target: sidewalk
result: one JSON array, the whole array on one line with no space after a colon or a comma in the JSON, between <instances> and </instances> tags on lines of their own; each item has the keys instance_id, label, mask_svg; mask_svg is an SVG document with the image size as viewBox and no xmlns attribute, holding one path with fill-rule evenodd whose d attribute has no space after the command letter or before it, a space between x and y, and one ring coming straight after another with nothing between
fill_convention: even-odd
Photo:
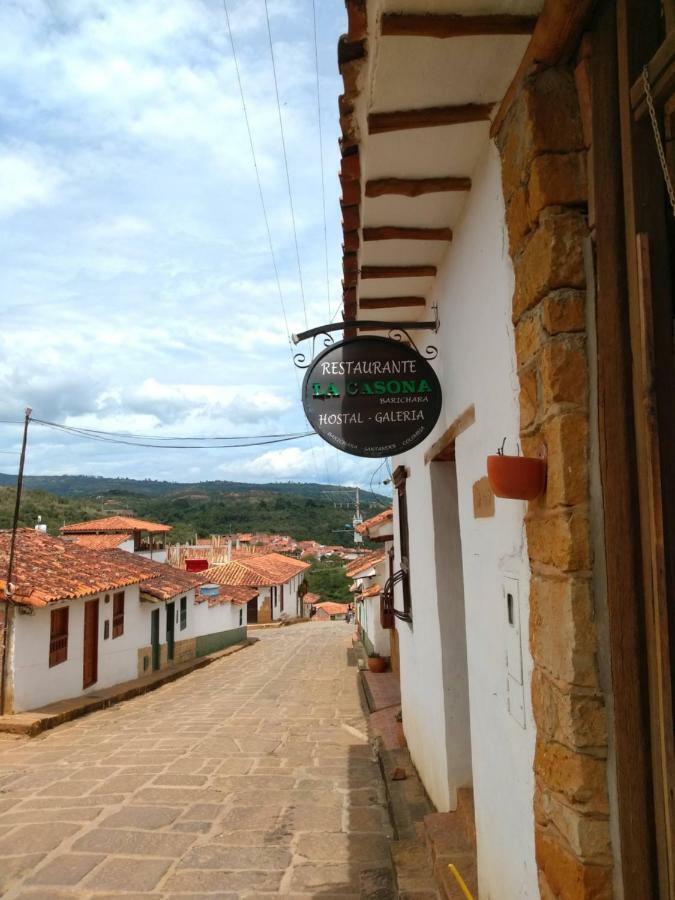
<instances>
[{"instance_id":1,"label":"sidewalk","mask_svg":"<svg viewBox=\"0 0 675 900\"><path fill-rule=\"evenodd\" d=\"M175 665L168 669L151 673L140 678L118 684L94 693L62 700L34 710L4 716L0 716L0 732L23 735L33 737L44 731L85 715L154 690L212 662L237 652L254 643L258 639L249 639L225 649Z\"/></svg>"}]
</instances>

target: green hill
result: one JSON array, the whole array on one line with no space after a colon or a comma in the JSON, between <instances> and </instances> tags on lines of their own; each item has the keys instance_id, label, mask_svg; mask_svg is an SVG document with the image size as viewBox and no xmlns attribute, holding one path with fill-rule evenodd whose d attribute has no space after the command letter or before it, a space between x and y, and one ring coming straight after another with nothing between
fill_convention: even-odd
<instances>
[{"instance_id":1,"label":"green hill","mask_svg":"<svg viewBox=\"0 0 675 900\"><path fill-rule=\"evenodd\" d=\"M181 542L214 533L262 531L289 535L297 540L315 539L325 544L352 544L352 508L347 503L354 493L338 498L334 493L340 487L309 484L278 484L260 485L226 482L208 482L189 485L165 482L145 482L122 479L99 479L80 476L30 476L26 479L21 508L20 525L32 527L40 514L51 534L56 534L63 524L122 513L172 525L171 540ZM0 487L0 528L10 528L13 511L15 494L13 487ZM383 509L389 502L387 498L367 492L362 501L362 514L365 518ZM56 482L62 490L42 488L44 481ZM91 490L91 482L98 484L98 490ZM148 484L148 491L137 489ZM86 485L89 493L80 490Z\"/></svg>"}]
</instances>

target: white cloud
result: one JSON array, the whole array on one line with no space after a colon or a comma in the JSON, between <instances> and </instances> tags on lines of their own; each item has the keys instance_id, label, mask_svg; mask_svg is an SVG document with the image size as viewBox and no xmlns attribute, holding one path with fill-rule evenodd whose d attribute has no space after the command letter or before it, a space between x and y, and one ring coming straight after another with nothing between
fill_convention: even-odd
<instances>
[{"instance_id":1,"label":"white cloud","mask_svg":"<svg viewBox=\"0 0 675 900\"><path fill-rule=\"evenodd\" d=\"M0 146L0 217L9 216L22 210L51 203L56 199L58 190L64 180L64 173L56 166L39 159L35 152L26 149L22 151Z\"/></svg>"},{"instance_id":2,"label":"white cloud","mask_svg":"<svg viewBox=\"0 0 675 900\"><path fill-rule=\"evenodd\" d=\"M41 417L103 429L191 435L296 431L306 428L268 247L221 0L82 0L15 0L0 4L0 101L3 111L3 137L0 146L0 216L14 216L0 244L0 291L3 327L0 333L0 414L9 419L31 404ZM269 0L309 324L327 320L311 13L307 0ZM228 0L290 331L304 328L263 4L262 0ZM231 465L231 477L248 476L254 451L167 454L65 440L37 430L31 465L54 472L67 465L71 471L180 478L197 465L203 477L214 477L218 465ZM336 97L341 85L334 65L335 43L344 26L343 0L318 3L331 281L334 306L339 298L340 241ZM342 477L325 463L334 452L319 448L299 460L282 456L283 477L308 462L307 478ZM347 460L340 471L345 478L352 469Z\"/></svg>"}]
</instances>

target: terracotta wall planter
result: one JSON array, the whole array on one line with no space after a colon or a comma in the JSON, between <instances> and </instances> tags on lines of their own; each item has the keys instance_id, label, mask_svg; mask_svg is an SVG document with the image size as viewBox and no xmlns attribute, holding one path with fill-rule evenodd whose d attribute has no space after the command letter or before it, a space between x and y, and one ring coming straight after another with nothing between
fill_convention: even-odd
<instances>
[{"instance_id":1,"label":"terracotta wall planter","mask_svg":"<svg viewBox=\"0 0 675 900\"><path fill-rule=\"evenodd\" d=\"M545 491L546 479L546 461L540 458L517 456L509 456L498 454L487 457L487 473L490 484L495 495L500 498L526 500L533 500Z\"/></svg>"},{"instance_id":2,"label":"terracotta wall planter","mask_svg":"<svg viewBox=\"0 0 675 900\"><path fill-rule=\"evenodd\" d=\"M367 661L369 670L374 673L381 673L385 671L386 667L386 659L379 657L368 657Z\"/></svg>"}]
</instances>

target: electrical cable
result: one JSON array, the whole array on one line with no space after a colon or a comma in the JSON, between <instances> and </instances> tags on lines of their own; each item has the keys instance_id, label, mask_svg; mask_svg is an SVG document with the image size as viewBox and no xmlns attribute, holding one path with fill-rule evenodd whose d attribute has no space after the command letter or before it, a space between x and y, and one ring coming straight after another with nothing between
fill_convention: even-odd
<instances>
[{"instance_id":1,"label":"electrical cable","mask_svg":"<svg viewBox=\"0 0 675 900\"><path fill-rule=\"evenodd\" d=\"M329 264L327 229L326 198L325 185L325 172L323 152L323 136L321 114L320 81L319 74L318 37L317 21L316 0L312 0L314 53L316 85L318 133L319 139L319 154L321 178L321 189L323 220L324 251L325 263L327 306L329 321L331 321L331 310Z\"/></svg>"},{"instance_id":2,"label":"electrical cable","mask_svg":"<svg viewBox=\"0 0 675 900\"><path fill-rule=\"evenodd\" d=\"M299 395L301 390L298 374L294 362L294 352L278 267L276 259L267 209L265 202L252 132L234 40L228 8L227 0L223 0L223 7L239 92L249 143L250 149L267 236L269 249L273 265L284 325L287 337L290 355ZM313 447L311 447L311 456L317 481L319 481L318 471ZM299 279L302 291L302 279ZM306 311L305 322L307 323ZM272 61L274 67L274 57ZM280 109L279 114L281 120Z\"/></svg>"},{"instance_id":3,"label":"electrical cable","mask_svg":"<svg viewBox=\"0 0 675 900\"><path fill-rule=\"evenodd\" d=\"M278 114L283 157L288 193L298 272L299 283L304 315L305 327L308 328L308 321L301 266L293 201L284 130L281 110L281 106L270 22L268 4L267 0L264 0L265 14L275 90L276 102Z\"/></svg>"},{"instance_id":4,"label":"electrical cable","mask_svg":"<svg viewBox=\"0 0 675 900\"><path fill-rule=\"evenodd\" d=\"M89 440L122 445L158 449L176 449L180 450L193 449L230 449L263 446L296 440L315 435L314 431L293 433L285 435L261 440L255 438L249 439L244 442L223 444L197 444L181 443L177 444L157 443L152 440L129 440L124 435L113 433L94 433L72 426L68 426L35 418L30 421L37 425ZM188 442L191 438L180 439Z\"/></svg>"}]
</instances>

